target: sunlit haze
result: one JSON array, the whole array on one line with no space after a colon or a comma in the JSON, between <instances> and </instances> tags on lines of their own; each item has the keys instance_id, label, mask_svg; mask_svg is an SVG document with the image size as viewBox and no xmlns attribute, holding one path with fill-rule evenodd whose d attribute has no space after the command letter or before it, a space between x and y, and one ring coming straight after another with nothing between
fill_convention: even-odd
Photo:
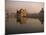
<instances>
[{"instance_id":1,"label":"sunlit haze","mask_svg":"<svg viewBox=\"0 0 46 35\"><path fill-rule=\"evenodd\" d=\"M22 1L6 1L6 9L10 12L14 12L15 14L17 10L22 8L26 8L27 12L30 13L39 13L41 9L42 7L43 9L43 3L41 2L34 2L24 1L26 2Z\"/></svg>"}]
</instances>

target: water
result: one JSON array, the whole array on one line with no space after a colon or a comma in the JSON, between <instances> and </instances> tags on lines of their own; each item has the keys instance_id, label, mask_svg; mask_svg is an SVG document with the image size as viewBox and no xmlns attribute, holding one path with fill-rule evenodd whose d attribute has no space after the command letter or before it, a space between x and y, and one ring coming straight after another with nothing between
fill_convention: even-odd
<instances>
[{"instance_id":1,"label":"water","mask_svg":"<svg viewBox=\"0 0 46 35\"><path fill-rule=\"evenodd\" d=\"M7 22L6 23L6 28L8 33L19 33L23 32L21 33L28 32L40 32L44 31L44 24L41 24L40 20L39 22L39 19L27 18L26 19L26 23L23 24L17 23L16 18L9 18Z\"/></svg>"}]
</instances>

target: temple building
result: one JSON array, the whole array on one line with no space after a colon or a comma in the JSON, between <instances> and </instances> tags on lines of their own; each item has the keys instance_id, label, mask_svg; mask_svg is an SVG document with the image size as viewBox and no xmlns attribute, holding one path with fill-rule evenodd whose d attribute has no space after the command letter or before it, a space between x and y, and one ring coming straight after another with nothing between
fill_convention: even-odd
<instances>
[{"instance_id":1,"label":"temple building","mask_svg":"<svg viewBox=\"0 0 46 35\"><path fill-rule=\"evenodd\" d=\"M18 19L21 24L22 24L26 22L26 18L25 18L27 15L26 9L19 9L21 10L17 11L18 16L17 21ZM19 13L19 14L18 15L18 13Z\"/></svg>"}]
</instances>

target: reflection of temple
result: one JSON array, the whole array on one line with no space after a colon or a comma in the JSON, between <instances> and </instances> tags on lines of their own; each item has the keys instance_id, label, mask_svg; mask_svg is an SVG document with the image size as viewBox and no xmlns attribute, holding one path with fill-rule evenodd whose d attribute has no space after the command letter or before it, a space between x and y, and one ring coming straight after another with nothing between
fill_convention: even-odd
<instances>
[{"instance_id":1,"label":"reflection of temple","mask_svg":"<svg viewBox=\"0 0 46 35\"><path fill-rule=\"evenodd\" d=\"M26 18L35 18L35 19L39 19L41 22L42 25L44 21L44 11L43 8L41 10L39 13L36 14L27 14L26 9L21 9L18 11L20 15L18 16L17 20L19 20L19 22L24 23L24 21L26 22ZM19 17L19 16L21 16ZM27 17L25 18L25 17Z\"/></svg>"},{"instance_id":2,"label":"reflection of temple","mask_svg":"<svg viewBox=\"0 0 46 35\"><path fill-rule=\"evenodd\" d=\"M39 19L41 22L42 25L44 21L44 9L42 8L40 12L35 14L36 13L32 14L27 13L26 9L23 9L17 10L17 13L12 13L10 12L9 14L9 9L8 11L7 9L5 13L6 21L8 20L8 22L10 18L16 18L17 16L17 22L24 23L26 23L27 19L25 18L30 18Z\"/></svg>"},{"instance_id":3,"label":"reflection of temple","mask_svg":"<svg viewBox=\"0 0 46 35\"><path fill-rule=\"evenodd\" d=\"M27 16L26 9L20 9L19 11L17 11L17 21L21 23L25 23L26 18L24 18L25 16ZM23 16L24 16L24 17Z\"/></svg>"}]
</instances>

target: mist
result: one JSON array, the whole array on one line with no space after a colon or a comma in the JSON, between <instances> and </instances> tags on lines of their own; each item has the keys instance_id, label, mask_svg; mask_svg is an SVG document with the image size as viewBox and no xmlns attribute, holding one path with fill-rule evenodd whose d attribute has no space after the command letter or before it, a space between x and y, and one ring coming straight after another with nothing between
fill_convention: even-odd
<instances>
[{"instance_id":1,"label":"mist","mask_svg":"<svg viewBox=\"0 0 46 35\"><path fill-rule=\"evenodd\" d=\"M41 9L41 8L45 7L42 5L45 3L39 2L33 2L21 1L6 1L6 8L9 12L13 12L16 13L16 11L22 8L25 8L27 12L28 13L39 13Z\"/></svg>"}]
</instances>

